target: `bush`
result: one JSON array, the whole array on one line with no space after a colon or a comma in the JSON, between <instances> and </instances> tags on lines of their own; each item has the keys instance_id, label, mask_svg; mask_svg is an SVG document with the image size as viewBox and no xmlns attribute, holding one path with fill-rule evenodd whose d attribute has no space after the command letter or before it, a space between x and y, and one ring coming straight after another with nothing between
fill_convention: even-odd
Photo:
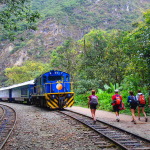
<instances>
[{"instance_id":1,"label":"bush","mask_svg":"<svg viewBox=\"0 0 150 150\"><path fill-rule=\"evenodd\" d=\"M113 97L111 96L115 94L113 92L111 93L106 92L108 91L104 91L100 89L97 90L99 91L95 94L99 97L98 101L99 100L100 107L97 109L102 110L109 111L113 111L111 103L112 101L111 97ZM87 108L88 106L88 98L91 94L91 91L89 91L84 94L79 94L75 95L75 105L78 106L84 107ZM122 113L126 114L131 115L129 103L127 103L128 91L124 90L126 91L120 91L120 95L122 95L123 101L124 105L125 103L125 108L127 109L120 111L120 113ZM147 114L148 116L150 113L150 109L148 108L148 104L146 104L145 111ZM142 113L141 115L143 115ZM136 114L137 116L137 113Z\"/></svg>"}]
</instances>

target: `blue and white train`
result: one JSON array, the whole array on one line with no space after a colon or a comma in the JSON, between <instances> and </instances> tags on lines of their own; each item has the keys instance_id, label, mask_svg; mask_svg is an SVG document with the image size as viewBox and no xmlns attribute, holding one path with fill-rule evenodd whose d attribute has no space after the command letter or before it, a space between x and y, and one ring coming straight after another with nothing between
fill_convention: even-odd
<instances>
[{"instance_id":1,"label":"blue and white train","mask_svg":"<svg viewBox=\"0 0 150 150\"><path fill-rule=\"evenodd\" d=\"M74 103L74 95L72 83L70 78L70 74L68 74L68 73L56 70L50 70L52 71L43 74L38 77L34 80L33 80L18 84L7 87L0 88L0 100L2 101L17 102L21 102L30 104L34 104L43 107L48 107L52 109L62 109L66 107L71 107Z\"/></svg>"},{"instance_id":2,"label":"blue and white train","mask_svg":"<svg viewBox=\"0 0 150 150\"><path fill-rule=\"evenodd\" d=\"M30 80L32 81L28 81L23 83L17 84L7 87L0 88L0 99L1 101L16 102L25 102L29 103L29 102L31 98L31 93L33 92L32 89L34 85L34 80Z\"/></svg>"}]
</instances>

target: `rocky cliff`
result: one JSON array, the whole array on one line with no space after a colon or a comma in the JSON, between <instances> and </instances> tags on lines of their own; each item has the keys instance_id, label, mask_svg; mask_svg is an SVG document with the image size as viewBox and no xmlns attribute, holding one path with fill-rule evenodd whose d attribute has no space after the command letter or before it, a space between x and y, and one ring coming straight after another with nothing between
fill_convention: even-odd
<instances>
[{"instance_id":1,"label":"rocky cliff","mask_svg":"<svg viewBox=\"0 0 150 150\"><path fill-rule=\"evenodd\" d=\"M128 30L132 28L132 23L136 21L141 20L142 16L142 12L140 11L146 10L147 7L150 6L149 0L124 1L106 0L87 0L85 4L85 2L80 6L74 6L70 7L66 6L61 9L65 12L62 18L59 16L52 16L51 14L45 13L45 17L40 20L38 24L38 29L35 31L29 30L17 36L19 37L16 40L12 42L4 40L1 41L0 46L1 51L0 56L0 71L2 72L5 68L14 66L15 65L21 65L27 60L35 60L39 61L48 62L50 58L50 54L53 49L60 45L69 37L75 40L82 38L84 34L89 32L93 28L101 28L106 30L115 29ZM46 9L46 6L42 9ZM39 2L40 0L34 1ZM56 3L59 5L59 2ZM45 0L45 4L47 1Z\"/></svg>"}]
</instances>

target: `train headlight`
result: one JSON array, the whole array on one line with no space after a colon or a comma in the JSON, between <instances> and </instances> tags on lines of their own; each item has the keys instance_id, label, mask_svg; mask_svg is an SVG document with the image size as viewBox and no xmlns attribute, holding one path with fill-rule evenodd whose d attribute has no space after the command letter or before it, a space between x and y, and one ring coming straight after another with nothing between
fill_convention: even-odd
<instances>
[{"instance_id":1,"label":"train headlight","mask_svg":"<svg viewBox=\"0 0 150 150\"><path fill-rule=\"evenodd\" d=\"M62 84L58 83L56 86L57 89L60 90L63 88Z\"/></svg>"},{"instance_id":2,"label":"train headlight","mask_svg":"<svg viewBox=\"0 0 150 150\"><path fill-rule=\"evenodd\" d=\"M53 94L51 98L54 99L57 97L54 95Z\"/></svg>"},{"instance_id":3,"label":"train headlight","mask_svg":"<svg viewBox=\"0 0 150 150\"><path fill-rule=\"evenodd\" d=\"M69 94L68 93L67 98L71 98L71 94Z\"/></svg>"}]
</instances>

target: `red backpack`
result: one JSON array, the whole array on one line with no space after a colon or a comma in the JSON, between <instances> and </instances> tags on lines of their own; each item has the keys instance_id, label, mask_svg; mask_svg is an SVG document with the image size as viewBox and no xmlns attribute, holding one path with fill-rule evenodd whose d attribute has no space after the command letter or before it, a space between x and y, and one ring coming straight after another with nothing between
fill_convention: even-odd
<instances>
[{"instance_id":1,"label":"red backpack","mask_svg":"<svg viewBox=\"0 0 150 150\"><path fill-rule=\"evenodd\" d=\"M116 95L116 103L114 104L119 105L121 104L121 100L120 95Z\"/></svg>"},{"instance_id":2,"label":"red backpack","mask_svg":"<svg viewBox=\"0 0 150 150\"><path fill-rule=\"evenodd\" d=\"M146 104L145 98L143 94L139 95L138 100L140 105L141 104Z\"/></svg>"}]
</instances>

